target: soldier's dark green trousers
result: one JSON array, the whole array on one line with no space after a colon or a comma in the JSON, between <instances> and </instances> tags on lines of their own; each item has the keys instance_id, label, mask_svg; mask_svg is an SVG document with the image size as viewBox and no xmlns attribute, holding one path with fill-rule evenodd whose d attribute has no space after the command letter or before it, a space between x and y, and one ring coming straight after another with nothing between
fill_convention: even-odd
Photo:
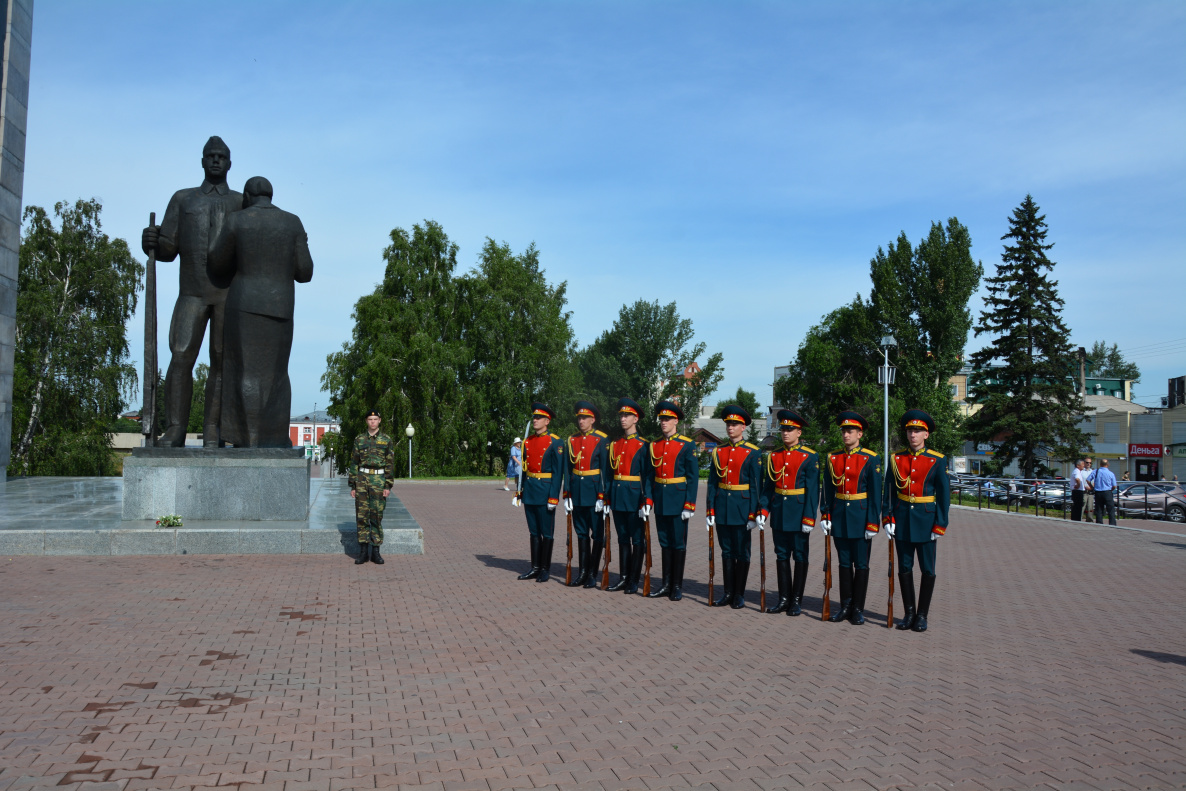
<instances>
[{"instance_id":1,"label":"soldier's dark green trousers","mask_svg":"<svg viewBox=\"0 0 1186 791\"><path fill-rule=\"evenodd\" d=\"M374 475L361 473L356 477L355 486L356 518L358 542L379 545L383 543L382 519L386 501L383 495L385 477L381 474Z\"/></svg>"}]
</instances>

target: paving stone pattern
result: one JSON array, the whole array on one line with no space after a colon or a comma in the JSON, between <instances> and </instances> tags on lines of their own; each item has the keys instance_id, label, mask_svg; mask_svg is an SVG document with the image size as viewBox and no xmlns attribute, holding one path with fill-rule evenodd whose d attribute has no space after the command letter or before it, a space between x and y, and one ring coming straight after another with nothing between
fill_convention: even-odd
<instances>
[{"instance_id":1,"label":"paving stone pattern","mask_svg":"<svg viewBox=\"0 0 1186 791\"><path fill-rule=\"evenodd\" d=\"M404 484L398 493L425 531L426 555L358 567L338 556L0 557L2 673L0 680L0 789L111 789L231 788L294 791L357 788L446 789L763 789L1014 788L1109 789L1186 787L1186 572L1186 539L962 511L940 545L940 579L928 634L884 630L886 542L875 540L870 623L862 627L819 622L823 537L813 534L813 574L805 618L756 612L756 569L745 611L704 607L707 558L702 516L695 520L688 565L689 597L679 603L563 587L563 532L550 584L514 580L525 565L527 529L501 488Z\"/></svg>"}]
</instances>

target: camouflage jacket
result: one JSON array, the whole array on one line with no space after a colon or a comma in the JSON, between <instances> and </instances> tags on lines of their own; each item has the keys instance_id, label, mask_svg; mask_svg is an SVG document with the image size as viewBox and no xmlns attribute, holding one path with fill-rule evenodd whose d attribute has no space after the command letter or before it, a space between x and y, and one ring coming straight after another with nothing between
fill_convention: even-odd
<instances>
[{"instance_id":1,"label":"camouflage jacket","mask_svg":"<svg viewBox=\"0 0 1186 791\"><path fill-rule=\"evenodd\" d=\"M390 489L394 482L394 445L390 437L380 430L373 436L365 431L355 439L349 469L349 482L352 489L356 488L356 483L361 468L382 470L384 475L384 489Z\"/></svg>"}]
</instances>

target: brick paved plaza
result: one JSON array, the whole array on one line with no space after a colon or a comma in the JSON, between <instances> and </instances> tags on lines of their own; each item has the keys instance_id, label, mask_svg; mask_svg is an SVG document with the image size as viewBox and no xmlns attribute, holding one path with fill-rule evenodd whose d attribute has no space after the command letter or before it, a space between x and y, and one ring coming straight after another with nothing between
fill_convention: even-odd
<instances>
[{"instance_id":1,"label":"brick paved plaza","mask_svg":"<svg viewBox=\"0 0 1186 791\"><path fill-rule=\"evenodd\" d=\"M426 555L359 567L339 556L2 557L0 788L142 789L236 787L242 791L359 788L444 789L589 789L1186 788L1186 534L1151 522L1140 532L959 510L940 546L939 581L928 634L884 630L886 543L876 538L868 624L862 627L819 622L823 539L813 534L813 571L804 618L757 613L757 549L746 611L705 608L707 559L703 517L694 520L687 571L689 596L680 603L563 587L563 531L559 531L551 583L517 582L527 551L527 532L507 493L488 485L399 484L396 491L425 531Z\"/></svg>"}]
</instances>

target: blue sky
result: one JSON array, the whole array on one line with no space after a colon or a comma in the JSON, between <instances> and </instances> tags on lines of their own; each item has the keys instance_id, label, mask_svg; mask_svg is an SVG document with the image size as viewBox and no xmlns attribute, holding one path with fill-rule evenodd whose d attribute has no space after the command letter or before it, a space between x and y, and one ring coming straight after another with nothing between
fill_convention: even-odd
<instances>
[{"instance_id":1,"label":"blue sky","mask_svg":"<svg viewBox=\"0 0 1186 791\"><path fill-rule=\"evenodd\" d=\"M825 313L869 289L868 260L902 230L915 242L936 222L955 216L971 229L975 256L993 273L1010 211L1030 192L1047 216L1067 323L1078 346L1101 338L1132 351L1144 373L1139 399L1153 405L1168 377L1186 374L1186 278L1186 5L1179 3L984 3L396 2L100 3L38 0L35 8L25 184L26 205L99 196L107 233L127 239L136 252L150 210L162 214L172 191L201 182L200 150L208 135L220 134L232 148L232 186L260 174L273 181L276 204L302 216L317 269L311 284L299 286L291 371L294 413L328 401L319 388L326 357L350 337L352 304L383 277L381 253L391 230L433 218L459 244L462 269L471 268L486 236L520 249L536 242L549 281L568 281L573 327L582 346L608 327L622 304L640 298L676 301L710 351L724 351L726 375L719 396L744 386L768 403L773 368L792 358L806 330ZM176 290L175 265L159 265L162 348ZM142 318L130 325L134 357L141 359Z\"/></svg>"}]
</instances>

